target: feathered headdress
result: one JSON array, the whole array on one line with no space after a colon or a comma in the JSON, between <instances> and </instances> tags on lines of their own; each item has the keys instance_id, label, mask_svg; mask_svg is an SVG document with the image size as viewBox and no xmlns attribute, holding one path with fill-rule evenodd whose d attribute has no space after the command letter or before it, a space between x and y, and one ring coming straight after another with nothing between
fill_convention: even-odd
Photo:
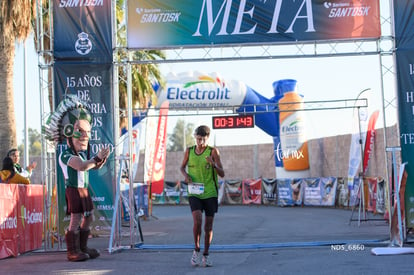
<instances>
[{"instance_id":1,"label":"feathered headdress","mask_svg":"<svg viewBox=\"0 0 414 275\"><path fill-rule=\"evenodd\" d=\"M42 133L46 139L57 142L62 142L64 138L68 138L74 136L74 125L77 120L86 120L91 122L92 118L91 113L87 104L74 95L66 95L64 99L60 103L56 109L49 117L46 122L42 127Z\"/></svg>"}]
</instances>

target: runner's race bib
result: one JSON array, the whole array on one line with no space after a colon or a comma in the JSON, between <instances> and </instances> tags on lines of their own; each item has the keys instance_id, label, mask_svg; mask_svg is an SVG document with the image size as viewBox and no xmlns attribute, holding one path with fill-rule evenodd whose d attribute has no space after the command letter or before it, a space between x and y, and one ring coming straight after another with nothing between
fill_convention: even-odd
<instances>
[{"instance_id":1,"label":"runner's race bib","mask_svg":"<svg viewBox=\"0 0 414 275\"><path fill-rule=\"evenodd\" d=\"M192 183L188 184L188 193L190 194L194 194L198 195L203 194L204 190L204 184L202 183Z\"/></svg>"}]
</instances>

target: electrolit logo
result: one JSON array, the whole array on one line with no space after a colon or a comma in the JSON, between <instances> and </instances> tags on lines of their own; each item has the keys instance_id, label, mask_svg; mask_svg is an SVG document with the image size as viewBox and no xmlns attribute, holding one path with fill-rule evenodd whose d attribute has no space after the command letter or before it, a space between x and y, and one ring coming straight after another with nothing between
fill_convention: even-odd
<instances>
[{"instance_id":1,"label":"electrolit logo","mask_svg":"<svg viewBox=\"0 0 414 275\"><path fill-rule=\"evenodd\" d=\"M169 87L167 91L167 99L170 100L178 99L183 100L215 100L230 99L229 95L230 91L226 88L225 82L218 77L213 78L207 75L201 75L194 81L188 81L183 84L182 88L175 86ZM209 88L204 87L193 87L195 86L202 85L207 84ZM211 88L216 87L218 88Z\"/></svg>"},{"instance_id":2,"label":"electrolit logo","mask_svg":"<svg viewBox=\"0 0 414 275\"><path fill-rule=\"evenodd\" d=\"M162 102L169 101L169 108L206 108L225 107L237 105L241 105L243 100L246 96L248 87L243 82L231 80L229 81L225 81L216 73L208 74L190 71L177 74L172 73L167 76L167 81L166 85L157 91L158 101L157 105L161 106Z\"/></svg>"},{"instance_id":3,"label":"electrolit logo","mask_svg":"<svg viewBox=\"0 0 414 275\"><path fill-rule=\"evenodd\" d=\"M167 100L174 100L178 99L183 100L217 100L230 99L229 93L231 92L227 89L198 89L200 88L192 89L181 89L178 87L169 87L167 91Z\"/></svg>"},{"instance_id":4,"label":"electrolit logo","mask_svg":"<svg viewBox=\"0 0 414 275\"><path fill-rule=\"evenodd\" d=\"M303 126L300 124L302 124L300 120L295 120L288 125L282 126L281 129L282 134L296 134L303 130Z\"/></svg>"},{"instance_id":5,"label":"electrolit logo","mask_svg":"<svg viewBox=\"0 0 414 275\"><path fill-rule=\"evenodd\" d=\"M231 90L227 88L225 82L218 77L213 77L206 75L200 75L193 80L187 81L179 85L172 85L167 88L166 98L170 103L170 107L206 107L225 106L230 104L228 100L231 100Z\"/></svg>"},{"instance_id":6,"label":"electrolit logo","mask_svg":"<svg viewBox=\"0 0 414 275\"><path fill-rule=\"evenodd\" d=\"M219 86L224 88L225 84L224 80L223 82L219 77L216 77L214 78L207 75L202 75L198 77L198 79L199 80L186 82L183 86L184 88L188 88L194 85L202 84L203 83L215 83Z\"/></svg>"}]
</instances>

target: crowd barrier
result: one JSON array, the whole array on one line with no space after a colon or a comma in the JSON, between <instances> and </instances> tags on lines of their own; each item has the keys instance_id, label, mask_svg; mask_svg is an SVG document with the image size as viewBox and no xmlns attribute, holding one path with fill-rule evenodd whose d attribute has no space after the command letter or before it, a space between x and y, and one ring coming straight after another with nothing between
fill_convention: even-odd
<instances>
[{"instance_id":1,"label":"crowd barrier","mask_svg":"<svg viewBox=\"0 0 414 275\"><path fill-rule=\"evenodd\" d=\"M16 257L18 254L41 248L42 244L43 214L43 187L39 185L1 184L0 185L0 259L12 256Z\"/></svg>"},{"instance_id":2,"label":"crowd barrier","mask_svg":"<svg viewBox=\"0 0 414 275\"><path fill-rule=\"evenodd\" d=\"M283 207L290 206L309 206L332 207L349 208L357 206L361 200L360 196L359 187L361 181L357 177L352 180L353 184L348 184L348 178L323 177L318 178L278 179L259 178L257 179L225 180L220 182L219 195L219 203L223 205L248 204L259 205L271 205ZM378 214L385 214L386 197L385 190L385 183L384 179L375 177L367 177L363 179L364 203L366 210ZM162 194L152 194L152 204L157 205L169 205L188 204L187 183L178 181L176 182L169 181L165 181ZM135 200L135 205L137 209L142 209L147 216L148 212L148 186L144 184L136 184L134 188ZM124 197L128 197L127 191L124 191Z\"/></svg>"}]
</instances>

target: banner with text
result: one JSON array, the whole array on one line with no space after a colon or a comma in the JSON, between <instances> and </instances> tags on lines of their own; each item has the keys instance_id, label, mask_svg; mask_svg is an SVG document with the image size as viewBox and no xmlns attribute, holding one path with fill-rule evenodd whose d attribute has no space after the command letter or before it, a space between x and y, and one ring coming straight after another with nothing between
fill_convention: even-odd
<instances>
[{"instance_id":1,"label":"banner with text","mask_svg":"<svg viewBox=\"0 0 414 275\"><path fill-rule=\"evenodd\" d=\"M43 227L43 185L0 184L0 259L6 258L12 256L16 257L21 253L31 251L42 247Z\"/></svg>"},{"instance_id":2,"label":"banner with text","mask_svg":"<svg viewBox=\"0 0 414 275\"><path fill-rule=\"evenodd\" d=\"M262 178L262 198L263 204L268 205L276 205L277 203L277 179L275 178Z\"/></svg>"},{"instance_id":3,"label":"banner with text","mask_svg":"<svg viewBox=\"0 0 414 275\"><path fill-rule=\"evenodd\" d=\"M242 204L242 180L225 180L224 185L224 187L223 192L224 190L223 204Z\"/></svg>"},{"instance_id":4,"label":"banner with text","mask_svg":"<svg viewBox=\"0 0 414 275\"><path fill-rule=\"evenodd\" d=\"M413 140L414 132L414 125L412 122L414 118L414 27L414 18L411 16L414 9L414 1L398 0L394 0L394 15L396 42L397 91L399 119L400 138L402 162L407 162L406 169L408 175L405 193L406 225L407 228L414 227L414 144Z\"/></svg>"},{"instance_id":5,"label":"banner with text","mask_svg":"<svg viewBox=\"0 0 414 275\"><path fill-rule=\"evenodd\" d=\"M165 173L165 169L167 138L167 130L168 108L169 104L168 101L164 101L159 112L159 117L156 136L155 140L154 157L152 168L151 177L151 194L161 194L163 191L164 179Z\"/></svg>"},{"instance_id":6,"label":"banner with text","mask_svg":"<svg viewBox=\"0 0 414 275\"><path fill-rule=\"evenodd\" d=\"M380 38L380 25L379 0L339 0L323 1L307 0L289 1L285 0L271 1L254 0L250 1L234 0L172 0L168 1L156 0L129 0L128 5L128 24L127 28L128 48L160 48L184 46L230 44L281 43L302 41Z\"/></svg>"},{"instance_id":7,"label":"banner with text","mask_svg":"<svg viewBox=\"0 0 414 275\"><path fill-rule=\"evenodd\" d=\"M17 230L18 223L18 219L17 215L18 209L17 203L18 189L18 184L0 184L0 259L1 259L13 256L16 257L18 254L18 228Z\"/></svg>"},{"instance_id":8,"label":"banner with text","mask_svg":"<svg viewBox=\"0 0 414 275\"><path fill-rule=\"evenodd\" d=\"M90 140L90 144L91 156L95 155L102 146L110 148L112 153L106 163L101 169L95 170L91 169L89 173L90 179L90 192L95 205L95 220L90 228L95 232L104 231L110 231L111 227L112 214L114 205L115 181L114 142L114 138L113 111L114 113L112 90L112 64L84 64L63 62L65 63L56 62L54 68L55 90L55 105L56 107L66 94L74 94L88 103L91 110L93 119ZM63 175L59 166L57 170L60 226L61 233L63 233L69 222L70 217L65 214L66 205L65 198L65 189ZM67 147L66 143L58 145L57 151L57 155Z\"/></svg>"},{"instance_id":9,"label":"banner with text","mask_svg":"<svg viewBox=\"0 0 414 275\"><path fill-rule=\"evenodd\" d=\"M261 204L262 202L262 181L259 177L259 179L244 179L242 182L242 200L243 204Z\"/></svg>"},{"instance_id":10,"label":"banner with text","mask_svg":"<svg viewBox=\"0 0 414 275\"><path fill-rule=\"evenodd\" d=\"M112 62L112 47L111 4L111 0L79 1L67 1L55 0L53 5L54 57L58 59L68 59L80 61L97 62Z\"/></svg>"}]
</instances>

